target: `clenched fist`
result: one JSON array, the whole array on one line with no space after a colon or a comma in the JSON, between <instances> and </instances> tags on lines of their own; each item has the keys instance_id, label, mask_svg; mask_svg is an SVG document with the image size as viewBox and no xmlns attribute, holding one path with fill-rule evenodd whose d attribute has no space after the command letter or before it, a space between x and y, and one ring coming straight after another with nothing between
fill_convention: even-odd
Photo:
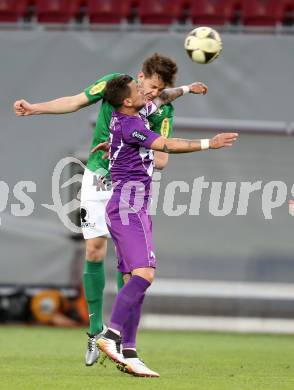
<instances>
[{"instance_id":1,"label":"clenched fist","mask_svg":"<svg viewBox=\"0 0 294 390\"><path fill-rule=\"evenodd\" d=\"M23 99L15 101L13 108L14 106L14 111L17 116L26 116L35 114L33 109L34 105L30 103Z\"/></svg>"},{"instance_id":2,"label":"clenched fist","mask_svg":"<svg viewBox=\"0 0 294 390\"><path fill-rule=\"evenodd\" d=\"M201 94L205 95L208 91L208 88L204 83L200 82L195 82L189 85L189 87L190 91L188 92L195 94Z\"/></svg>"}]
</instances>

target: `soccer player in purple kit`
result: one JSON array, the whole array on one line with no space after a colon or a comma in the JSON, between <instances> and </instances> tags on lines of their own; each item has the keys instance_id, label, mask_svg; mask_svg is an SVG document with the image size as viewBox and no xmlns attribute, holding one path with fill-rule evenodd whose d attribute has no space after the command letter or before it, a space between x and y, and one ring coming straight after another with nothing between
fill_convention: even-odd
<instances>
[{"instance_id":1,"label":"soccer player in purple kit","mask_svg":"<svg viewBox=\"0 0 294 390\"><path fill-rule=\"evenodd\" d=\"M151 195L151 184L153 168L153 150L169 153L186 153L231 146L237 138L238 133L221 133L210 139L194 140L188 140L171 138L167 139L149 130L146 116L151 115L163 102L159 97L146 105L146 100L139 86L130 76L122 75L106 83L105 98L115 109L113 113L110 128L110 166L111 178L114 185L113 193L106 209L106 221L117 251L118 261L118 269L125 275L129 275L129 280L119 292L113 305L109 326L104 336L97 341L98 347L111 359L123 367L124 371L137 376L148 377L159 377L159 374L151 370L138 358L136 350L136 336L140 318L142 306L146 291L153 281L156 265L152 235L152 224L148 209L148 205ZM122 338L122 353L121 350L121 336Z\"/></svg>"}]
</instances>

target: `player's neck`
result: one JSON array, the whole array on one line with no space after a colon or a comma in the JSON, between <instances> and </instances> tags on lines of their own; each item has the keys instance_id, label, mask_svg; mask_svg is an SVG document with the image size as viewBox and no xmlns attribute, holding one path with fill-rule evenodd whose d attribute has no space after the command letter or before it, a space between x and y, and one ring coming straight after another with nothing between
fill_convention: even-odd
<instances>
[{"instance_id":1,"label":"player's neck","mask_svg":"<svg viewBox=\"0 0 294 390\"><path fill-rule=\"evenodd\" d=\"M117 111L125 115L133 116L137 116L139 115L139 111L136 108L132 107L127 107L123 106L121 107L120 107Z\"/></svg>"}]
</instances>

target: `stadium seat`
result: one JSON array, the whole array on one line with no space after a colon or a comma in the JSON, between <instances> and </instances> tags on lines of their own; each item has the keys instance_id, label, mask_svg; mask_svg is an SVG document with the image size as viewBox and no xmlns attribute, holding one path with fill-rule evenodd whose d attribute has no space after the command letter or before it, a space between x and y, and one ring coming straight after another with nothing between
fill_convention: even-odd
<instances>
[{"instance_id":1,"label":"stadium seat","mask_svg":"<svg viewBox=\"0 0 294 390\"><path fill-rule=\"evenodd\" d=\"M43 23L67 23L77 15L79 11L81 0L36 0L36 10L37 18L38 22Z\"/></svg>"},{"instance_id":2,"label":"stadium seat","mask_svg":"<svg viewBox=\"0 0 294 390\"><path fill-rule=\"evenodd\" d=\"M128 0L88 0L88 14L90 23L120 23L124 19L128 18L131 11L132 1Z\"/></svg>"},{"instance_id":3,"label":"stadium seat","mask_svg":"<svg viewBox=\"0 0 294 390\"><path fill-rule=\"evenodd\" d=\"M26 15L28 9L29 1L27 0L0 0L0 22L16 22L22 18Z\"/></svg>"},{"instance_id":4,"label":"stadium seat","mask_svg":"<svg viewBox=\"0 0 294 390\"><path fill-rule=\"evenodd\" d=\"M271 26L275 25L278 21L279 17L276 13L277 9L280 5L281 0L244 0L244 6L243 10L242 19L244 25L261 26Z\"/></svg>"},{"instance_id":5,"label":"stadium seat","mask_svg":"<svg viewBox=\"0 0 294 390\"><path fill-rule=\"evenodd\" d=\"M193 1L195 0L190 0L190 13L191 19L194 24L222 25L222 24L235 22L239 15L242 7L242 0L201 0Z\"/></svg>"},{"instance_id":6,"label":"stadium seat","mask_svg":"<svg viewBox=\"0 0 294 390\"><path fill-rule=\"evenodd\" d=\"M138 14L140 22L144 24L169 24L176 20L181 18L182 10L186 1L180 0L175 0L171 1L167 0L150 0L148 1L144 0L140 0L138 8Z\"/></svg>"},{"instance_id":7,"label":"stadium seat","mask_svg":"<svg viewBox=\"0 0 294 390\"><path fill-rule=\"evenodd\" d=\"M290 25L294 23L294 0L280 0L276 3L275 7L276 21L279 23L283 24Z\"/></svg>"}]
</instances>

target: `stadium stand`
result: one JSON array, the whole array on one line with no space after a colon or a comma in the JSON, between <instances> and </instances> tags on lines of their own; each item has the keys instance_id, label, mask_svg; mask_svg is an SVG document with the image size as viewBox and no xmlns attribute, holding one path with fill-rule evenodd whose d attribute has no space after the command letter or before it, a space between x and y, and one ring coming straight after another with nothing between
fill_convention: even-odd
<instances>
[{"instance_id":1,"label":"stadium stand","mask_svg":"<svg viewBox=\"0 0 294 390\"><path fill-rule=\"evenodd\" d=\"M16 22L25 17L28 11L29 1L30 0L0 0L0 22Z\"/></svg>"},{"instance_id":2,"label":"stadium stand","mask_svg":"<svg viewBox=\"0 0 294 390\"><path fill-rule=\"evenodd\" d=\"M197 25L211 25L222 26L239 25L247 29L263 26L274 28L278 26L294 26L294 0L175 0L171 1L167 0L114 0L0 0L0 23L15 23L21 21L43 23L57 23L66 24L73 21L78 23L89 22L93 24L120 24L123 20L135 25L159 25L166 26L177 23L182 25L188 22Z\"/></svg>"},{"instance_id":3,"label":"stadium stand","mask_svg":"<svg viewBox=\"0 0 294 390\"><path fill-rule=\"evenodd\" d=\"M73 18L77 16L81 5L81 0L36 0L36 13L38 22L43 23L66 23L70 22Z\"/></svg>"},{"instance_id":4,"label":"stadium stand","mask_svg":"<svg viewBox=\"0 0 294 390\"><path fill-rule=\"evenodd\" d=\"M285 1L281 1L280 6L281 6L282 14L281 19L280 19L284 25L293 25L294 19L294 1L292 0L283 0Z\"/></svg>"},{"instance_id":5,"label":"stadium stand","mask_svg":"<svg viewBox=\"0 0 294 390\"><path fill-rule=\"evenodd\" d=\"M87 4L88 8L88 15L90 23L119 23L123 20L128 18L131 14L132 2L131 0L122 1L118 0L88 0Z\"/></svg>"},{"instance_id":6,"label":"stadium stand","mask_svg":"<svg viewBox=\"0 0 294 390\"><path fill-rule=\"evenodd\" d=\"M235 23L239 18L238 16L242 7L242 1L238 0L200 0L196 1L190 0L190 13L191 19L193 24L203 24L220 25L228 23Z\"/></svg>"},{"instance_id":7,"label":"stadium stand","mask_svg":"<svg viewBox=\"0 0 294 390\"><path fill-rule=\"evenodd\" d=\"M244 4L242 16L242 21L244 25L267 26L273 26L277 24L293 22L294 0L268 0L264 1L260 0L246 0Z\"/></svg>"},{"instance_id":8,"label":"stadium stand","mask_svg":"<svg viewBox=\"0 0 294 390\"><path fill-rule=\"evenodd\" d=\"M150 0L147 2L144 0L139 0L138 14L140 22L144 24L169 24L177 20L181 19L183 9L185 5L185 1L181 0L176 0L172 2L165 0Z\"/></svg>"}]
</instances>

